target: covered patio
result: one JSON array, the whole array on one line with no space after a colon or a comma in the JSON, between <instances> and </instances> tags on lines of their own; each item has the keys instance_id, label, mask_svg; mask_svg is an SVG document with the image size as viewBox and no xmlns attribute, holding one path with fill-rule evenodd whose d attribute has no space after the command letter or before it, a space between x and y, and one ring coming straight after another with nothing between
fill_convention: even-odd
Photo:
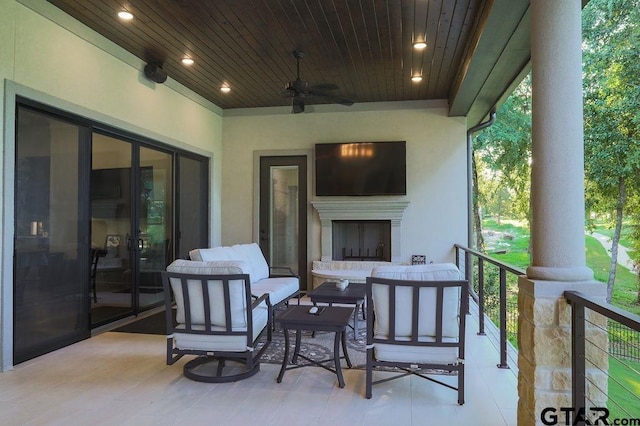
<instances>
[{"instance_id":1,"label":"covered patio","mask_svg":"<svg viewBox=\"0 0 640 426\"><path fill-rule=\"evenodd\" d=\"M209 384L191 381L182 375L182 367L187 358L171 366L166 365L162 355L166 346L165 336L115 332L103 332L89 339L21 364L0 376L0 410L5 425L84 425L88 424L155 425L205 424L228 425L260 424L277 425L305 424L310 425L475 425L482 426L515 425L517 410L517 368L501 369L496 367L499 357L495 343L487 336L478 336L477 315L470 314L467 321L466 403L462 406L457 405L455 392L426 380L411 376L374 386L372 400L364 397L365 371L344 368L345 388L339 388L335 376L321 368L307 367L289 371L280 384L275 383L280 365L262 363L260 373L248 380L223 384Z\"/></svg>"},{"instance_id":2,"label":"covered patio","mask_svg":"<svg viewBox=\"0 0 640 426\"><path fill-rule=\"evenodd\" d=\"M364 102L347 112L319 104L314 115L292 116L287 106L224 109L171 79L165 86L153 85L141 75L144 61L100 36L49 3L29 0L0 0L3 47L0 65L4 157L2 293L0 413L15 424L145 424L214 423L218 424L277 423L342 424L537 424L543 408L572 406L570 351L572 337L565 291L574 289L603 300L604 289L585 265L584 236L583 132L581 70L581 5L587 1L549 0L482 2L484 12L475 22L477 31L460 66L454 90L440 97L387 102ZM330 140L407 139L411 145L409 175L411 210L403 223L402 259L426 251L437 262L453 261L455 244L470 245L471 223L467 197L469 140L478 127L530 69L533 76L532 218L531 222L532 264L519 281L519 360L511 369L498 369L499 352L487 337L478 335L472 314L467 325L467 402L459 407L450 391L410 377L375 389L372 401L363 398L364 372L345 371L346 388L340 390L322 369L306 368L290 373L281 385L274 383L278 365L264 365L257 377L235 384L205 385L182 378L180 364L168 368L164 362L165 337L106 332L18 365L13 363L14 197L15 106L20 97L53 106L173 146L185 147L210 159L209 242L211 246L258 240L257 165L260 156L307 154L311 165L313 143ZM320 222L308 204L309 263L320 258ZM497 31L508 35L496 49L495 39L484 37ZM75 47L85 55L79 59L66 45ZM515 25L501 28L506 21Z\"/></svg>"}]
</instances>

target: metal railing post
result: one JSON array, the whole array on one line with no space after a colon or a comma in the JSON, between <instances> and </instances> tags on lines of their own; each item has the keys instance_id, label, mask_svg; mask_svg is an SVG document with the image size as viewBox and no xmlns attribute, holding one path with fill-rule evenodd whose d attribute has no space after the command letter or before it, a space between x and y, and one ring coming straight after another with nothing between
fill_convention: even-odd
<instances>
[{"instance_id":1,"label":"metal railing post","mask_svg":"<svg viewBox=\"0 0 640 426\"><path fill-rule=\"evenodd\" d=\"M574 301L570 302L572 309L572 387L572 404L574 409L578 410L585 407L586 388L585 383L586 374L585 357L585 305Z\"/></svg>"},{"instance_id":2,"label":"metal railing post","mask_svg":"<svg viewBox=\"0 0 640 426\"><path fill-rule=\"evenodd\" d=\"M478 258L478 292L479 324L479 328L478 335L485 335L484 318L484 261L482 258Z\"/></svg>"},{"instance_id":3,"label":"metal railing post","mask_svg":"<svg viewBox=\"0 0 640 426\"><path fill-rule=\"evenodd\" d=\"M507 362L507 307L506 276L506 270L500 267L500 340L500 364L498 364L498 368L509 368Z\"/></svg>"}]
</instances>

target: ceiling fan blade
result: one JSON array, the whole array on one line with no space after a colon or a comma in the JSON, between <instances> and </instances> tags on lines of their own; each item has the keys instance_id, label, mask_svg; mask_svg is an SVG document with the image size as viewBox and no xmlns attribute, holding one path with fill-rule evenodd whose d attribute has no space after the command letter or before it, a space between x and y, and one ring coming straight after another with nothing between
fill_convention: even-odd
<instances>
[{"instance_id":1,"label":"ceiling fan blade","mask_svg":"<svg viewBox=\"0 0 640 426\"><path fill-rule=\"evenodd\" d=\"M337 90L338 88L339 87L335 84L331 83L323 83L315 85L310 89L313 91L333 90Z\"/></svg>"},{"instance_id":2,"label":"ceiling fan blade","mask_svg":"<svg viewBox=\"0 0 640 426\"><path fill-rule=\"evenodd\" d=\"M342 96L321 92L314 91L312 94L314 98L318 99L322 99L326 101L331 103L335 103L347 106L350 106L354 104L353 100Z\"/></svg>"},{"instance_id":3,"label":"ceiling fan blade","mask_svg":"<svg viewBox=\"0 0 640 426\"><path fill-rule=\"evenodd\" d=\"M350 99L343 97L334 97L334 102L343 105L348 106L352 106L354 103L354 101Z\"/></svg>"}]
</instances>

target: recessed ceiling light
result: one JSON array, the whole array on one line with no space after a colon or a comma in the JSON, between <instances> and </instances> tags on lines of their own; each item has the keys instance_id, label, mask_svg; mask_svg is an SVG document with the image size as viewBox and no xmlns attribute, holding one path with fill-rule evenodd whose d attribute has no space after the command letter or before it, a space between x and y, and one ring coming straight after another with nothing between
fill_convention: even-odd
<instances>
[{"instance_id":1,"label":"recessed ceiling light","mask_svg":"<svg viewBox=\"0 0 640 426\"><path fill-rule=\"evenodd\" d=\"M225 93L229 93L231 90L231 88L227 85L225 84L220 88L221 92Z\"/></svg>"},{"instance_id":2,"label":"recessed ceiling light","mask_svg":"<svg viewBox=\"0 0 640 426\"><path fill-rule=\"evenodd\" d=\"M188 57L185 57L180 61L185 65L191 65L195 62L194 61L192 58Z\"/></svg>"},{"instance_id":3,"label":"recessed ceiling light","mask_svg":"<svg viewBox=\"0 0 640 426\"><path fill-rule=\"evenodd\" d=\"M118 17L123 20L132 20L133 18L133 14L125 10L122 10L118 12Z\"/></svg>"},{"instance_id":4,"label":"recessed ceiling light","mask_svg":"<svg viewBox=\"0 0 640 426\"><path fill-rule=\"evenodd\" d=\"M420 75L414 75L416 76L412 76L411 79L412 81L417 83L418 82L422 81L422 76Z\"/></svg>"},{"instance_id":5,"label":"recessed ceiling light","mask_svg":"<svg viewBox=\"0 0 640 426\"><path fill-rule=\"evenodd\" d=\"M419 41L414 43L413 46L416 49L423 49L427 47L427 43L423 41Z\"/></svg>"}]
</instances>

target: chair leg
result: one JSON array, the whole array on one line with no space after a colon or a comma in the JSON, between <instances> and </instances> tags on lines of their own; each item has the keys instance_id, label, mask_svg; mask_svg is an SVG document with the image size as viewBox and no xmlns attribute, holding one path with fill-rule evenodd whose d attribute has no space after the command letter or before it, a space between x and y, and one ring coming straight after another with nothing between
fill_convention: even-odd
<instances>
[{"instance_id":1,"label":"chair leg","mask_svg":"<svg viewBox=\"0 0 640 426\"><path fill-rule=\"evenodd\" d=\"M464 366L462 366L462 367L458 372L458 404L463 406L464 402Z\"/></svg>"},{"instance_id":2,"label":"chair leg","mask_svg":"<svg viewBox=\"0 0 640 426\"><path fill-rule=\"evenodd\" d=\"M366 375L366 386L365 395L367 399L371 399L372 395L372 377L373 373L372 356L372 349L367 349Z\"/></svg>"}]
</instances>

